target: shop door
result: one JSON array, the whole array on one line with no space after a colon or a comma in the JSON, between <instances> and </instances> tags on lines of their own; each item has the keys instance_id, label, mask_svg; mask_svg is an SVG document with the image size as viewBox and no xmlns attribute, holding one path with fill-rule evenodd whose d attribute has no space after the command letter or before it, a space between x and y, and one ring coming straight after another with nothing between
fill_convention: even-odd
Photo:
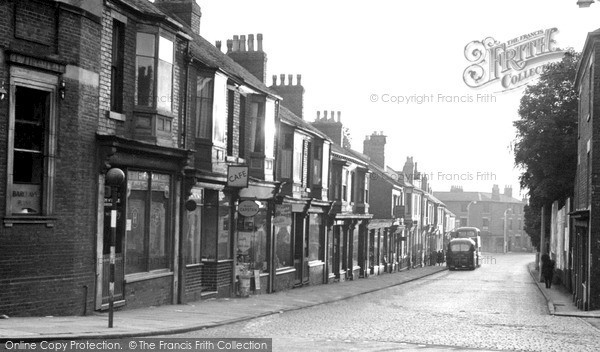
<instances>
[{"instance_id":1,"label":"shop door","mask_svg":"<svg viewBox=\"0 0 600 352\"><path fill-rule=\"evenodd\" d=\"M341 226L334 226L333 229L333 273L338 280L340 278L340 274L341 254L341 248L343 248L342 242L340 239L341 230Z\"/></svg>"},{"instance_id":2,"label":"shop door","mask_svg":"<svg viewBox=\"0 0 600 352\"><path fill-rule=\"evenodd\" d=\"M298 286L308 284L309 279L308 274L309 274L308 267L308 232L305 225L306 220L303 214L297 213L299 214L295 214L295 224L294 228L295 238L294 265L296 270L295 285Z\"/></svg>"},{"instance_id":3,"label":"shop door","mask_svg":"<svg viewBox=\"0 0 600 352\"><path fill-rule=\"evenodd\" d=\"M111 226L111 220L112 200L110 194L110 187L107 187L105 192L104 211L103 251L102 260L102 309L108 309L109 297L110 273L110 266ZM114 302L124 301L124 271L123 248L123 203L120 191L117 200L117 225L115 253L116 251L115 262Z\"/></svg>"}]
</instances>

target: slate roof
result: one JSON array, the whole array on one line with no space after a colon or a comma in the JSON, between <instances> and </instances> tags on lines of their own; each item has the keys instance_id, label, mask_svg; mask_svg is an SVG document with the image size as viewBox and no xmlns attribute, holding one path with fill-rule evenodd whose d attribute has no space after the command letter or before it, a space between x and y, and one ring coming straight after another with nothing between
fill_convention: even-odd
<instances>
[{"instance_id":1,"label":"slate roof","mask_svg":"<svg viewBox=\"0 0 600 352\"><path fill-rule=\"evenodd\" d=\"M502 194L499 195L499 200L492 199L492 193L480 192L434 192L434 196L441 200L443 202L464 202L477 201L490 202L513 203L518 203L525 204L525 202L521 200Z\"/></svg>"},{"instance_id":2,"label":"slate roof","mask_svg":"<svg viewBox=\"0 0 600 352\"><path fill-rule=\"evenodd\" d=\"M313 126L308 122L299 117L288 109L281 105L280 104L279 111L279 116L282 122L295 126L299 127L323 139L327 140L331 142L331 139L325 134Z\"/></svg>"},{"instance_id":3,"label":"slate roof","mask_svg":"<svg viewBox=\"0 0 600 352\"><path fill-rule=\"evenodd\" d=\"M179 26L181 31L193 38L190 47L191 55L196 59L209 68L218 69L235 78L239 81L276 98L281 99L277 93L267 87L263 82L201 36L193 32L187 24L176 17L168 15L152 3L147 0L118 0L143 14L161 17L168 21L173 21Z\"/></svg>"}]
</instances>

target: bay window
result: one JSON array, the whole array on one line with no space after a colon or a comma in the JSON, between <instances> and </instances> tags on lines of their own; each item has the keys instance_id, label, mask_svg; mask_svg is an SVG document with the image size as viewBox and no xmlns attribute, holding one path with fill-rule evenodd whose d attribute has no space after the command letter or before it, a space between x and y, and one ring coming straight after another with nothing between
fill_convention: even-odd
<instances>
[{"instance_id":1,"label":"bay window","mask_svg":"<svg viewBox=\"0 0 600 352\"><path fill-rule=\"evenodd\" d=\"M173 75L174 53L174 38L170 35L166 33L156 33L138 32L136 38L136 69L135 92L135 105L143 107L152 108L168 112L172 112L172 97Z\"/></svg>"},{"instance_id":2,"label":"bay window","mask_svg":"<svg viewBox=\"0 0 600 352\"><path fill-rule=\"evenodd\" d=\"M210 72L199 72L196 79L195 115L196 119L196 137L203 139L212 139L212 142L226 148L227 124L228 114L226 105L228 101L227 94L227 78L222 74Z\"/></svg>"}]
</instances>

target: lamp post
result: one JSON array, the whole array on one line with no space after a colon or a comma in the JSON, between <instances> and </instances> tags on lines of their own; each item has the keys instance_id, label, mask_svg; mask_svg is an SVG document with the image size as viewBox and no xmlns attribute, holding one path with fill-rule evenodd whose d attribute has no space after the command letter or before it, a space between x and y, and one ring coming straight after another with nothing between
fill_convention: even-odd
<instances>
[{"instance_id":1,"label":"lamp post","mask_svg":"<svg viewBox=\"0 0 600 352\"><path fill-rule=\"evenodd\" d=\"M505 255L507 252L507 212L509 211L513 212L511 208L507 208L504 212L504 251L503 251Z\"/></svg>"},{"instance_id":2,"label":"lamp post","mask_svg":"<svg viewBox=\"0 0 600 352\"><path fill-rule=\"evenodd\" d=\"M477 204L477 201L471 201L467 206L467 226L470 226L470 206L473 204Z\"/></svg>"},{"instance_id":3,"label":"lamp post","mask_svg":"<svg viewBox=\"0 0 600 352\"><path fill-rule=\"evenodd\" d=\"M105 182L110 187L111 197L111 225L110 248L110 272L109 295L109 314L108 327L113 328L114 298L115 267L116 251L116 236L117 214L117 204L118 198L117 194L118 190L125 178L124 172L118 168L112 168L106 173Z\"/></svg>"}]
</instances>

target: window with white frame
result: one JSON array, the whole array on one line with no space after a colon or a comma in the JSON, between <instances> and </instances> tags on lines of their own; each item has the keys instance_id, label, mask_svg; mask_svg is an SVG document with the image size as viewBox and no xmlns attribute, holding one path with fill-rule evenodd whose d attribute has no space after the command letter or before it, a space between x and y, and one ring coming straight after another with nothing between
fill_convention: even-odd
<instances>
[{"instance_id":1,"label":"window with white frame","mask_svg":"<svg viewBox=\"0 0 600 352\"><path fill-rule=\"evenodd\" d=\"M58 77L54 75L20 68L12 67L10 73L8 142L7 149L7 173L6 216L26 214L40 216L52 214L53 185L56 141L56 92L58 84Z\"/></svg>"},{"instance_id":2,"label":"window with white frame","mask_svg":"<svg viewBox=\"0 0 600 352\"><path fill-rule=\"evenodd\" d=\"M209 139L211 138L212 124L213 94L214 79L211 75L199 74L196 79L195 115L196 117L196 137L200 138Z\"/></svg>"},{"instance_id":3,"label":"window with white frame","mask_svg":"<svg viewBox=\"0 0 600 352\"><path fill-rule=\"evenodd\" d=\"M174 42L172 38L168 38L163 34L142 32L138 32L136 38L136 77L135 102L137 106L153 108L169 112L172 110L172 88L174 56Z\"/></svg>"}]
</instances>

